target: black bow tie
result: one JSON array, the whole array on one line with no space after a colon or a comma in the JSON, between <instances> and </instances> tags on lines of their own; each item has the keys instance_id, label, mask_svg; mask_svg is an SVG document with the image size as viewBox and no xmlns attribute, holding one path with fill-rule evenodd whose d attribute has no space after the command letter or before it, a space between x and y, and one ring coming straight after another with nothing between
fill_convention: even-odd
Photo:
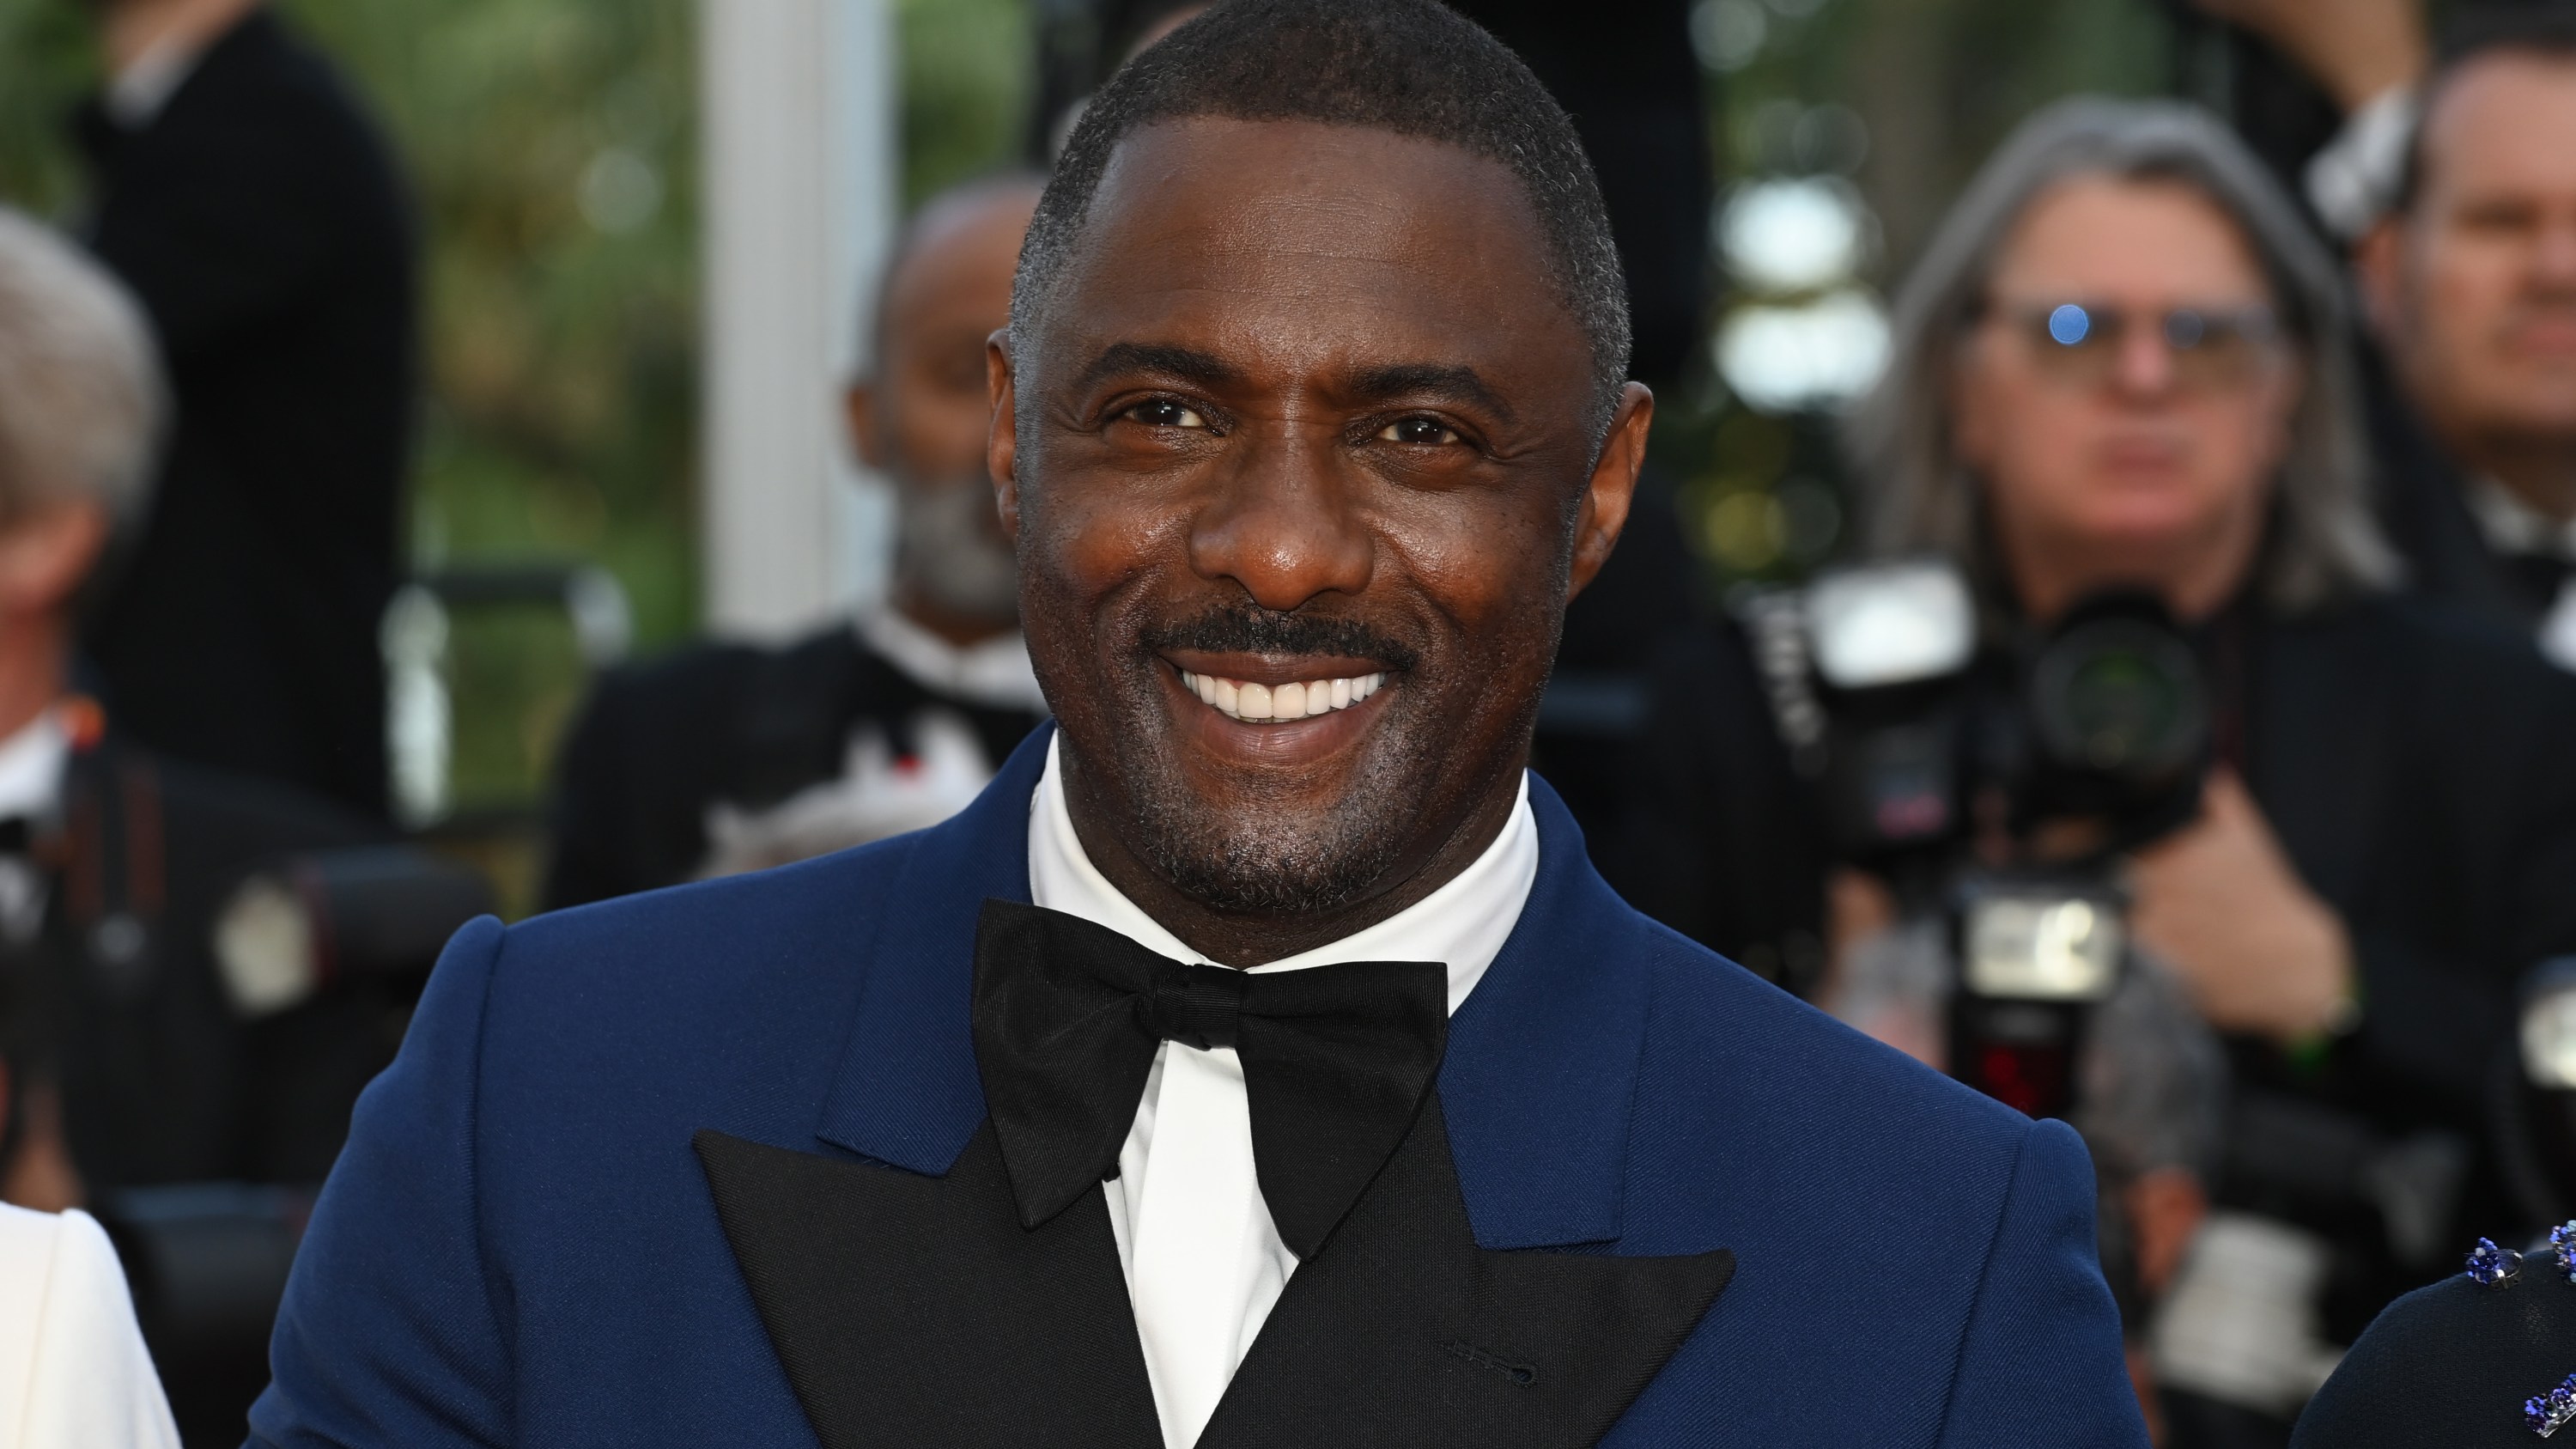
<instances>
[{"instance_id":1,"label":"black bow tie","mask_svg":"<svg viewBox=\"0 0 2576 1449\"><path fill-rule=\"evenodd\" d=\"M1090 920L1025 904L988 899L978 927L972 1031L986 1098L1024 1227L1036 1228L1115 1171L1161 1041L1236 1050L1244 1070L1258 1183L1282 1242L1302 1259L1313 1254L1409 1131L1440 1063L1447 1030L1447 972L1440 963L1346 963L1262 975L1169 960Z\"/></svg>"}]
</instances>

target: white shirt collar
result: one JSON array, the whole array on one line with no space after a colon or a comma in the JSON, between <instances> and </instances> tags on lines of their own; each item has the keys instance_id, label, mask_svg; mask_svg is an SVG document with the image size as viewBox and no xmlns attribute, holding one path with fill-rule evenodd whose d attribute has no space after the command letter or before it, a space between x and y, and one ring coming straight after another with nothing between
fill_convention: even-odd
<instances>
[{"instance_id":1,"label":"white shirt collar","mask_svg":"<svg viewBox=\"0 0 2576 1449\"><path fill-rule=\"evenodd\" d=\"M190 40L173 36L154 43L110 79L102 104L111 119L128 130L140 130L150 125L195 71L210 47L222 37L222 33Z\"/></svg>"},{"instance_id":2,"label":"white shirt collar","mask_svg":"<svg viewBox=\"0 0 2576 1449\"><path fill-rule=\"evenodd\" d=\"M71 752L71 739L57 709L48 709L0 743L0 818L39 818L51 815L59 799L61 784Z\"/></svg>"},{"instance_id":3,"label":"white shirt collar","mask_svg":"<svg viewBox=\"0 0 2576 1449\"><path fill-rule=\"evenodd\" d=\"M890 607L863 614L854 623L861 642L927 689L970 703L1044 713L1048 710L1028 657L1023 635L1014 631L965 648L952 644Z\"/></svg>"},{"instance_id":4,"label":"white shirt collar","mask_svg":"<svg viewBox=\"0 0 2576 1449\"><path fill-rule=\"evenodd\" d=\"M2576 560L2576 520L2558 520L2535 510L2518 495L2492 478L2471 478L2465 491L2468 504L2487 543L2500 552L2513 555L2533 555Z\"/></svg>"},{"instance_id":5,"label":"white shirt collar","mask_svg":"<svg viewBox=\"0 0 2576 1449\"><path fill-rule=\"evenodd\" d=\"M1535 882L1539 859L1538 837L1524 773L1512 813L1493 843L1461 873L1412 906L1336 942L1250 968L1254 972L1282 971L1347 961L1441 961L1448 967L1450 1012L1456 1013L1490 966L1516 924ZM1039 906L1076 915L1115 930L1158 954L1190 963L1209 959L1186 945L1111 884L1088 859L1070 819L1059 769L1060 736L1050 740L1045 770L1032 799L1029 840L1032 899Z\"/></svg>"}]
</instances>

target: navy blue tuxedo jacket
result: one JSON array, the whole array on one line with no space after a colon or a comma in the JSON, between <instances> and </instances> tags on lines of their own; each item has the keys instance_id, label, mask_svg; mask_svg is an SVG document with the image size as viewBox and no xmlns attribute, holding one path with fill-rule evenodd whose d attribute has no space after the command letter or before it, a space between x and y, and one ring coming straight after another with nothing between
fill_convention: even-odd
<instances>
[{"instance_id":1,"label":"navy blue tuxedo jacket","mask_svg":"<svg viewBox=\"0 0 2576 1449\"><path fill-rule=\"evenodd\" d=\"M1161 1445L1105 1207L1096 1191L1035 1230L1019 1226L993 1145L969 1034L970 969L982 901L1027 898L1027 814L1047 738L1041 730L970 810L943 827L800 865L461 932L440 964L396 1064L369 1089L302 1248L273 1340L274 1382L251 1416L257 1446ZM1849 1030L1627 908L1601 883L1553 792L1534 783L1541 873L1515 933L1454 1022L1437 1086L1404 1146L1284 1292L1201 1445L1922 1446L2144 1446L2110 1299L2096 1265L2087 1154L2067 1127L2030 1121Z\"/></svg>"}]
</instances>

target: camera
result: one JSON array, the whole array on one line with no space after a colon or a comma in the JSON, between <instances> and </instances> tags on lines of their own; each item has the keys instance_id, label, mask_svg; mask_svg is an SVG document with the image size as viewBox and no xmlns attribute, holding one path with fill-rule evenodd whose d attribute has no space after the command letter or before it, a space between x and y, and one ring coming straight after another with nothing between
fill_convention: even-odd
<instances>
[{"instance_id":1,"label":"camera","mask_svg":"<svg viewBox=\"0 0 2576 1449\"><path fill-rule=\"evenodd\" d=\"M1887 881L1904 917L1942 920L1957 969L1946 1016L1951 1074L2032 1115L2064 1115L2074 1094L2075 1066L2092 1011L2118 988L2128 947L2119 859L2194 816L2212 753L2214 708L2201 647L2153 594L2122 589L2084 598L2045 629L1986 628L1967 580L1945 562L1903 561L1830 570L1793 595L1767 598L1749 618L1784 730L1819 791L1835 854Z\"/></svg>"}]
</instances>

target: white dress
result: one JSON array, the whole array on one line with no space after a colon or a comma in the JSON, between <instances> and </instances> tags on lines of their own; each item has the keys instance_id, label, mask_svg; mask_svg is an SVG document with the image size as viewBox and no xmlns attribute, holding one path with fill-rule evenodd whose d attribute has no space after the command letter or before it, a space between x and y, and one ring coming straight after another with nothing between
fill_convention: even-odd
<instances>
[{"instance_id":1,"label":"white dress","mask_svg":"<svg viewBox=\"0 0 2576 1449\"><path fill-rule=\"evenodd\" d=\"M177 1449L180 1440L136 1321L125 1279L109 1241L96 1222L78 1210L52 1216L0 1204L0 1449Z\"/></svg>"}]
</instances>

